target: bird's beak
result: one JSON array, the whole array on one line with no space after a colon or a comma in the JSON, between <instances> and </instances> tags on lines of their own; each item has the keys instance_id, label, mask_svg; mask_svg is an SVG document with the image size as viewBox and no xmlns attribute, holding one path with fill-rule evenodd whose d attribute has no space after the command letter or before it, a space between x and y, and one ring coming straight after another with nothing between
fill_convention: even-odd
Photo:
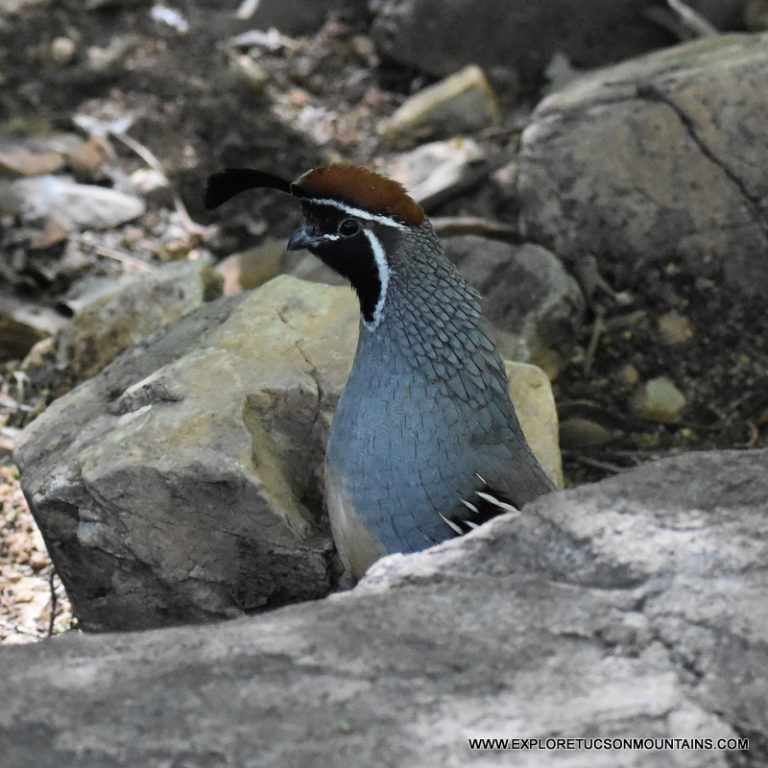
<instances>
[{"instance_id":1,"label":"bird's beak","mask_svg":"<svg viewBox=\"0 0 768 768\"><path fill-rule=\"evenodd\" d=\"M319 235L311 228L304 224L296 230L291 236L287 246L287 250L291 250L310 249L318 246L323 242L323 238Z\"/></svg>"}]
</instances>

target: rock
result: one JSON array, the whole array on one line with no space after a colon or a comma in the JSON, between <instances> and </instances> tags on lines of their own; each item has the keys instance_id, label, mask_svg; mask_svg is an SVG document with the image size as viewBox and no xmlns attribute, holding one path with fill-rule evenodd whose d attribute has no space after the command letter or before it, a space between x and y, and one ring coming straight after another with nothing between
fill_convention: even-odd
<instances>
[{"instance_id":1,"label":"rock","mask_svg":"<svg viewBox=\"0 0 768 768\"><path fill-rule=\"evenodd\" d=\"M400 182L406 187L413 198L428 209L454 197L475 183L487 173L488 167L485 151L473 139L457 138L452 140L431 142L420 146L413 150L393 156L382 171L388 176Z\"/></svg>"},{"instance_id":2,"label":"rock","mask_svg":"<svg viewBox=\"0 0 768 768\"><path fill-rule=\"evenodd\" d=\"M546 373L534 365L505 361L506 370L509 381L509 391L516 408L517 415L527 441L547 474L558 487L562 488L564 484L561 455L559 448L559 436L557 412L552 389Z\"/></svg>"},{"instance_id":3,"label":"rock","mask_svg":"<svg viewBox=\"0 0 768 768\"><path fill-rule=\"evenodd\" d=\"M57 36L51 41L50 48L50 55L54 62L60 65L66 65L72 63L76 57L77 53L77 47L75 42L71 38L64 36Z\"/></svg>"},{"instance_id":4,"label":"rock","mask_svg":"<svg viewBox=\"0 0 768 768\"><path fill-rule=\"evenodd\" d=\"M82 626L91 629L134 629L180 622L210 620L327 594L335 580L332 547L322 509L322 460L328 427L352 363L359 312L357 300L348 288L322 287L283 275L252 292L211 303L188 315L149 342L127 351L96 377L56 401L23 431L15 455L22 472L22 486ZM545 450L544 465L557 472L556 416L546 377L527 368L511 371L517 392L527 392L525 401L517 400L521 421L533 445Z\"/></svg>"},{"instance_id":5,"label":"rock","mask_svg":"<svg viewBox=\"0 0 768 768\"><path fill-rule=\"evenodd\" d=\"M338 286L349 286L348 281L308 251L300 250L285 253L282 260L281 270L297 278L304 280Z\"/></svg>"},{"instance_id":6,"label":"rock","mask_svg":"<svg viewBox=\"0 0 768 768\"><path fill-rule=\"evenodd\" d=\"M575 69L568 58L561 51L556 51L553 55L544 71L544 75L548 84L545 92L550 92L559 90L572 82L579 77L582 73Z\"/></svg>"},{"instance_id":7,"label":"rock","mask_svg":"<svg viewBox=\"0 0 768 768\"><path fill-rule=\"evenodd\" d=\"M4 759L15 768L68 765L132 768L141 765L257 765L261 767L350 765L359 768L410 766L429 768L486 765L636 768L763 766L768 755L768 700L763 672L768 664L766 603L768 546L766 450L691 454L635 470L600 483L542 498L517 517L503 516L469 535L419 554L384 558L354 590L320 601L207 627L177 627L154 632L93 636L74 634L31 646L1 648L5 691L0 703ZM547 738L711 739L711 749L676 749L558 749ZM533 749L469 751L468 737L542 739Z\"/></svg>"},{"instance_id":8,"label":"rock","mask_svg":"<svg viewBox=\"0 0 768 768\"><path fill-rule=\"evenodd\" d=\"M130 55L140 47L140 38L134 34L117 34L110 38L106 47L96 46L90 46L85 51L86 67L91 73L105 76L111 73L120 71L125 66ZM118 2L142 2L145 0L118 0Z\"/></svg>"},{"instance_id":9,"label":"rock","mask_svg":"<svg viewBox=\"0 0 768 768\"><path fill-rule=\"evenodd\" d=\"M262 91L266 85L269 79L268 73L259 63L255 61L247 54L240 54L232 57L232 65L240 82L250 90L257 92Z\"/></svg>"},{"instance_id":10,"label":"rock","mask_svg":"<svg viewBox=\"0 0 768 768\"><path fill-rule=\"evenodd\" d=\"M518 177L521 229L532 239L552 248L562 259L574 261L594 252L601 261L618 260L630 274L627 279L641 280L648 264L682 259L693 274L719 277L752 297L768 292L768 232L763 201L768 193L768 180L760 170L768 163L768 150L762 138L768 114L768 91L757 86L768 77L768 35L729 35L703 39L598 72L543 100L522 136Z\"/></svg>"},{"instance_id":11,"label":"rock","mask_svg":"<svg viewBox=\"0 0 768 768\"><path fill-rule=\"evenodd\" d=\"M676 346L685 343L694 337L694 329L689 319L676 311L672 310L658 317L657 321L657 325L662 342L668 346Z\"/></svg>"},{"instance_id":12,"label":"rock","mask_svg":"<svg viewBox=\"0 0 768 768\"><path fill-rule=\"evenodd\" d=\"M0 177L22 177L53 173L62 169L65 164L65 156L80 140L73 134L62 133L42 136L32 135L22 139L15 137L0 137Z\"/></svg>"},{"instance_id":13,"label":"rock","mask_svg":"<svg viewBox=\"0 0 768 768\"><path fill-rule=\"evenodd\" d=\"M510 2L506 0L485 0L480 7L472 0L371 0L369 5L376 14L372 28L374 42L385 57L438 76L445 76L469 64L478 64L487 68L502 66L516 70L522 82L531 84L542 78L545 69L556 52L563 54L578 68L588 68L625 59L669 44L670 39L666 31L642 15L648 4L646 0L597 0L575 3L570 0L539 0L535 2ZM741 0L688 0L688 4L707 15L720 29L724 23L737 24Z\"/></svg>"},{"instance_id":14,"label":"rock","mask_svg":"<svg viewBox=\"0 0 768 768\"><path fill-rule=\"evenodd\" d=\"M614 439L613 433L601 424L588 418L578 417L572 417L563 420L560 424L559 431L559 442L563 449L576 449L606 445Z\"/></svg>"},{"instance_id":15,"label":"rock","mask_svg":"<svg viewBox=\"0 0 768 768\"><path fill-rule=\"evenodd\" d=\"M153 5L150 11L150 17L155 23L167 26L173 29L179 34L184 35L189 31L189 23L184 15L180 11L162 4L158 3Z\"/></svg>"},{"instance_id":16,"label":"rock","mask_svg":"<svg viewBox=\"0 0 768 768\"><path fill-rule=\"evenodd\" d=\"M4 16L11 16L23 13L29 9L39 6L47 5L50 0L0 0L0 18Z\"/></svg>"},{"instance_id":17,"label":"rock","mask_svg":"<svg viewBox=\"0 0 768 768\"><path fill-rule=\"evenodd\" d=\"M61 363L67 366L76 379L83 380L94 376L125 349L139 343L155 332L208 301L221 295L221 281L209 267L200 261L183 261L163 266L152 272L129 275L118 281L109 278L93 279L76 284L63 303L74 315L70 323L57 336L57 355Z\"/></svg>"},{"instance_id":18,"label":"rock","mask_svg":"<svg viewBox=\"0 0 768 768\"><path fill-rule=\"evenodd\" d=\"M79 184L66 177L45 175L8 182L0 182L0 212L19 216L26 220L33 221L53 216L66 228L109 229L139 217L144 213L145 205L141 199L115 190L98 186Z\"/></svg>"},{"instance_id":19,"label":"rock","mask_svg":"<svg viewBox=\"0 0 768 768\"><path fill-rule=\"evenodd\" d=\"M671 380L665 377L658 377L646 382L636 391L631 400L630 407L634 415L647 420L665 423L674 423L679 421L680 415L686 404L685 397Z\"/></svg>"},{"instance_id":20,"label":"rock","mask_svg":"<svg viewBox=\"0 0 768 768\"><path fill-rule=\"evenodd\" d=\"M618 380L623 384L627 386L634 386L640 382L640 373L635 365L628 363L622 367L618 374Z\"/></svg>"},{"instance_id":21,"label":"rock","mask_svg":"<svg viewBox=\"0 0 768 768\"><path fill-rule=\"evenodd\" d=\"M107 138L99 136L92 136L81 143L68 154L68 164L78 180L85 181L94 179L99 171L115 153Z\"/></svg>"},{"instance_id":22,"label":"rock","mask_svg":"<svg viewBox=\"0 0 768 768\"><path fill-rule=\"evenodd\" d=\"M574 342L584 307L584 302L577 284L567 273L558 259L546 249L529 243L518 246L500 241L468 235L444 239L447 256L456 263L465 278L477 288L485 299L483 309L488 320L502 332L497 339L505 356L539 365L554 379L560 364L559 354L566 351Z\"/></svg>"},{"instance_id":23,"label":"rock","mask_svg":"<svg viewBox=\"0 0 768 768\"><path fill-rule=\"evenodd\" d=\"M261 244L244 251L232 254L223 260L217 265L216 270L224 279L224 295L232 295L241 291L256 288L279 274L286 250L286 239L266 238ZM321 263L316 257L312 257L316 262Z\"/></svg>"},{"instance_id":24,"label":"rock","mask_svg":"<svg viewBox=\"0 0 768 768\"><path fill-rule=\"evenodd\" d=\"M55 172L63 168L65 160L61 153L50 150L46 150L35 153L21 148L0 149L0 175L7 176L33 176Z\"/></svg>"},{"instance_id":25,"label":"rock","mask_svg":"<svg viewBox=\"0 0 768 768\"><path fill-rule=\"evenodd\" d=\"M54 334L66 324L66 318L50 308L30 300L23 301L6 290L0 289L0 361L11 359L22 359L37 342Z\"/></svg>"},{"instance_id":26,"label":"rock","mask_svg":"<svg viewBox=\"0 0 768 768\"><path fill-rule=\"evenodd\" d=\"M151 205L160 207L173 208L173 193L167 176L159 170L151 168L140 168L131 173L129 177L129 182L135 191Z\"/></svg>"},{"instance_id":27,"label":"rock","mask_svg":"<svg viewBox=\"0 0 768 768\"><path fill-rule=\"evenodd\" d=\"M338 362L351 360L358 311L352 301L341 307L333 295L315 293L313 287L285 277L254 293L211 304L186 317L148 345L140 345L125 353L100 375L56 402L22 434L17 454L25 492L82 624L90 629L135 628L218 618L325 594L332 585L332 547L319 517L318 470L330 410L347 373Z\"/></svg>"},{"instance_id":28,"label":"rock","mask_svg":"<svg viewBox=\"0 0 768 768\"><path fill-rule=\"evenodd\" d=\"M470 65L450 76L410 96L396 111L383 127L383 134L391 139L402 137L447 136L477 131L499 122L501 115L497 99L482 69L476 65Z\"/></svg>"}]
</instances>

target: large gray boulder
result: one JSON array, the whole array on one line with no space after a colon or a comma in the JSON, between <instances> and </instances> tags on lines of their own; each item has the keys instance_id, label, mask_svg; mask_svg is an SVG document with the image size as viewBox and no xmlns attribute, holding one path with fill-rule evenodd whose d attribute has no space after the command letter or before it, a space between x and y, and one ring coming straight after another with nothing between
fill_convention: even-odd
<instances>
[{"instance_id":1,"label":"large gray boulder","mask_svg":"<svg viewBox=\"0 0 768 768\"><path fill-rule=\"evenodd\" d=\"M72 635L33 646L0 649L4 678L0 712L0 744L5 762L15 768L70 766L133 768L140 765L298 767L325 766L451 768L468 765L582 768L760 767L768 762L768 645L768 580L767 451L688 455L640 469L595 485L539 499L520 516L499 518L470 535L413 556L394 556L379 562L355 590L324 600L213 626L94 637ZM710 749L593 749L549 749L545 738L593 738L695 739L712 740ZM542 738L542 749L470 751L467 737ZM735 751L738 739L749 739L749 751Z\"/></svg>"},{"instance_id":2,"label":"large gray boulder","mask_svg":"<svg viewBox=\"0 0 768 768\"><path fill-rule=\"evenodd\" d=\"M750 295L764 295L768 288L768 176L763 172L768 163L768 145L764 139L768 116L768 34L718 36L674 48L595 73L548 97L539 105L522 137L518 182L521 228L527 236L552 248L563 259L576 260L589 253L621 265L639 280L647 264L683 260L688 272L723 278Z\"/></svg>"},{"instance_id":3,"label":"large gray boulder","mask_svg":"<svg viewBox=\"0 0 768 768\"><path fill-rule=\"evenodd\" d=\"M226 617L327 594L337 577L334 552L322 506L322 456L332 414L351 367L359 315L357 299L349 288L322 286L282 276L253 292L210 303L184 317L158 336L125 352L100 374L56 401L22 433L15 456L22 471L22 487L82 626L88 629L133 629ZM561 480L554 400L545 374L529 365L510 368L511 386L526 435L555 480Z\"/></svg>"},{"instance_id":4,"label":"large gray boulder","mask_svg":"<svg viewBox=\"0 0 768 768\"><path fill-rule=\"evenodd\" d=\"M375 13L372 35L378 47L387 57L437 76L448 75L472 62L491 68L513 68L527 85L540 78L555 52L566 55L578 68L592 67L621 60L670 43L670 35L642 14L650 4L645 0L520 0L369 0L369 5ZM720 28L737 28L745 0L688 0L688 4L701 11Z\"/></svg>"}]
</instances>

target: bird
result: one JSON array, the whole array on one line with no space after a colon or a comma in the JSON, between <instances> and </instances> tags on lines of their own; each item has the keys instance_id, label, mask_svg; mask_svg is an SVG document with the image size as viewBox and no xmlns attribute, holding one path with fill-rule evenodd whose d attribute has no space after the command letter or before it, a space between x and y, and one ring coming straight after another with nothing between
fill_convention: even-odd
<instances>
[{"instance_id":1,"label":"bird","mask_svg":"<svg viewBox=\"0 0 768 768\"><path fill-rule=\"evenodd\" d=\"M303 223L289 238L288 250L307 249L350 282L360 301L360 329L352 369L334 414L327 442L324 467L326 504L333 538L347 573L357 581L377 559L392 553L413 553L473 530L497 514L518 513L523 505L556 489L528 445L509 395L505 366L481 312L481 297L449 260L425 212L401 184L365 167L347 163L333 163L313 168L292 181L264 171L245 168L224 168L207 179L205 207L212 210L243 191L269 187L297 198L302 207Z\"/></svg>"}]
</instances>

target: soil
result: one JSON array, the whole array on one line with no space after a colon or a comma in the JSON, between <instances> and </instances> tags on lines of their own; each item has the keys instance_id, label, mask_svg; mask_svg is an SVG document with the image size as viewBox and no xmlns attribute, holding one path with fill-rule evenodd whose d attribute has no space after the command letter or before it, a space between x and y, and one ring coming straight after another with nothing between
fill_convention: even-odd
<instances>
[{"instance_id":1,"label":"soil","mask_svg":"<svg viewBox=\"0 0 768 768\"><path fill-rule=\"evenodd\" d=\"M377 128L410 91L427 83L415 73L378 60L366 35L368 19L363 15L333 19L315 36L288 41L273 54L257 60L270 77L264 88L247 87L235 73L223 41L235 32L229 14L196 4L185 5L191 31L183 36L150 20L145 4L110 5L89 13L80 1L68 0L30 10L0 27L0 113L3 138L73 131L73 115L82 114L108 121L131 116L130 135L161 160L195 223L220 225L217 232L206 237L188 232L170 248L166 230L177 223L165 205L152 205L143 220L110 235L116 248L150 264L189 256L214 260L258 243L266 235L286 237L300 217L291 202L273 194L254 194L232 202L225 221L202 210L202 192L207 175L219 166L238 165L261 167L292 177L315 164L338 158L375 164L395 148L382 142ZM688 274L682 264L662 263L638 273L631 265L607 262L601 266L603 279L624 301L597 291L575 339L560 350L564 361L554 386L561 419L578 418L603 428L601 445L588 446L578 439L563 448L568 484L591 481L672 452L708 449L743 449L768 446L768 316L763 299L748 303L719 282ZM62 589L48 584L52 571L21 494L11 454L15 432L75 383L63 368L51 365L33 382L20 373L20 359L4 360L0 411L0 496L4 531L0 553L0 642L35 638L71 625ZM30 246L41 231L0 219L1 272L19 298L57 308L71 285L86 274L118 275L127 264L86 250L87 261L72 272L63 267L66 241L36 249ZM632 417L628 408L635 372L641 380L667 375L686 397L686 408L677 424L660 424ZM509 222L510 207L497 186L482 182L458 198L428 212L432 215L476 214ZM478 138L494 157L512 157L529 104L516 104L501 127ZM145 166L143 160L119 142L112 143L115 154L100 184ZM672 344L660 330L660 319L672 311L684 318L685 338ZM75 60L65 65L51 60L52 41L65 36L76 44ZM16 585L37 578L32 611L20 612ZM502 102L511 105L511 95L502 90Z\"/></svg>"}]
</instances>

